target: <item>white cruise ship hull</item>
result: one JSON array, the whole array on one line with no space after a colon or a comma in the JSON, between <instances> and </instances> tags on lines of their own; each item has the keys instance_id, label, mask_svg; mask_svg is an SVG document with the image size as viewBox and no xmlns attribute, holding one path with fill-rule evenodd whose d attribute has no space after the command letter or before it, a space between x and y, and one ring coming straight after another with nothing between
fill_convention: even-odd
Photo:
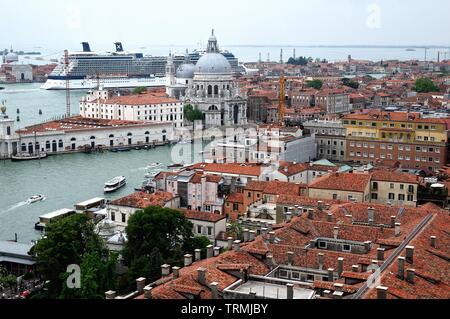
<instances>
[{"instance_id":1,"label":"white cruise ship hull","mask_svg":"<svg viewBox=\"0 0 450 319\"><path fill-rule=\"evenodd\" d=\"M75 90L88 89L96 89L99 85L106 89L123 88L148 87L163 87L167 85L167 81L165 77L143 78L136 78L118 77L113 78L103 78L99 80L95 79L70 79L70 89ZM48 79L45 84L41 86L41 89L48 90L66 90L66 80L58 80Z\"/></svg>"}]
</instances>

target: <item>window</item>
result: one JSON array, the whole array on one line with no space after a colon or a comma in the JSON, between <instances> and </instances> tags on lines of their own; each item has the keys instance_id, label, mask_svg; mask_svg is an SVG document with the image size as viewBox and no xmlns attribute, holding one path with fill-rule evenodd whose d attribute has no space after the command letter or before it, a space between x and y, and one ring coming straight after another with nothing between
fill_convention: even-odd
<instances>
[{"instance_id":1,"label":"window","mask_svg":"<svg viewBox=\"0 0 450 319\"><path fill-rule=\"evenodd\" d=\"M322 249L326 249L327 247L327 243L323 241L321 241L318 243L318 247Z\"/></svg>"},{"instance_id":2,"label":"window","mask_svg":"<svg viewBox=\"0 0 450 319\"><path fill-rule=\"evenodd\" d=\"M208 227L208 234L210 237L213 233L213 228L212 227Z\"/></svg>"},{"instance_id":3,"label":"window","mask_svg":"<svg viewBox=\"0 0 450 319\"><path fill-rule=\"evenodd\" d=\"M398 197L399 202L400 201L404 201L405 199L405 195L403 194L399 194Z\"/></svg>"},{"instance_id":4,"label":"window","mask_svg":"<svg viewBox=\"0 0 450 319\"><path fill-rule=\"evenodd\" d=\"M296 279L299 280L300 279L300 275L299 272L292 272L292 279Z\"/></svg>"},{"instance_id":5,"label":"window","mask_svg":"<svg viewBox=\"0 0 450 319\"><path fill-rule=\"evenodd\" d=\"M337 200L338 199L338 195L337 194L333 194L333 200Z\"/></svg>"},{"instance_id":6,"label":"window","mask_svg":"<svg viewBox=\"0 0 450 319\"><path fill-rule=\"evenodd\" d=\"M7 131L6 135L11 135L11 130L10 126L7 126Z\"/></svg>"},{"instance_id":7,"label":"window","mask_svg":"<svg viewBox=\"0 0 450 319\"><path fill-rule=\"evenodd\" d=\"M122 223L126 223L126 214L122 213L121 215L122 219Z\"/></svg>"},{"instance_id":8,"label":"window","mask_svg":"<svg viewBox=\"0 0 450 319\"><path fill-rule=\"evenodd\" d=\"M389 193L389 200L395 200L395 194L393 193Z\"/></svg>"},{"instance_id":9,"label":"window","mask_svg":"<svg viewBox=\"0 0 450 319\"><path fill-rule=\"evenodd\" d=\"M239 204L237 203L233 203L233 211L238 211L239 209Z\"/></svg>"},{"instance_id":10,"label":"window","mask_svg":"<svg viewBox=\"0 0 450 319\"><path fill-rule=\"evenodd\" d=\"M308 274L307 277L307 281L312 282L315 280L314 275L310 274Z\"/></svg>"},{"instance_id":11,"label":"window","mask_svg":"<svg viewBox=\"0 0 450 319\"><path fill-rule=\"evenodd\" d=\"M348 252L352 251L351 250L351 246L348 244L344 244L343 247L343 251Z\"/></svg>"},{"instance_id":12,"label":"window","mask_svg":"<svg viewBox=\"0 0 450 319\"><path fill-rule=\"evenodd\" d=\"M394 189L395 187L395 186L392 182L390 185L390 189Z\"/></svg>"},{"instance_id":13,"label":"window","mask_svg":"<svg viewBox=\"0 0 450 319\"><path fill-rule=\"evenodd\" d=\"M372 193L372 197L371 195L372 200L378 200L378 194L376 193Z\"/></svg>"},{"instance_id":14,"label":"window","mask_svg":"<svg viewBox=\"0 0 450 319\"><path fill-rule=\"evenodd\" d=\"M288 272L285 270L280 270L279 275L281 278L288 278Z\"/></svg>"},{"instance_id":15,"label":"window","mask_svg":"<svg viewBox=\"0 0 450 319\"><path fill-rule=\"evenodd\" d=\"M412 202L413 200L413 195L408 195L407 198L408 201Z\"/></svg>"},{"instance_id":16,"label":"window","mask_svg":"<svg viewBox=\"0 0 450 319\"><path fill-rule=\"evenodd\" d=\"M201 234L202 232L202 226L199 226L198 224L197 229L197 234Z\"/></svg>"},{"instance_id":17,"label":"window","mask_svg":"<svg viewBox=\"0 0 450 319\"><path fill-rule=\"evenodd\" d=\"M115 213L113 210L111 213L111 220L114 221L115 221Z\"/></svg>"},{"instance_id":18,"label":"window","mask_svg":"<svg viewBox=\"0 0 450 319\"><path fill-rule=\"evenodd\" d=\"M414 191L414 186L413 185L409 185L408 188L408 192L413 193Z\"/></svg>"},{"instance_id":19,"label":"window","mask_svg":"<svg viewBox=\"0 0 450 319\"><path fill-rule=\"evenodd\" d=\"M251 192L248 192L248 193L247 197L250 198L251 196Z\"/></svg>"}]
</instances>

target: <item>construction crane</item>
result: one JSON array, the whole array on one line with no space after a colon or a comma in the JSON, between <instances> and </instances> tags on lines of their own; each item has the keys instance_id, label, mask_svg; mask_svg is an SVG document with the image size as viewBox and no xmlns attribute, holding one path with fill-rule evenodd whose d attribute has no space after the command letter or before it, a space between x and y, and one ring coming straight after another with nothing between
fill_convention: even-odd
<instances>
[{"instance_id":1,"label":"construction crane","mask_svg":"<svg viewBox=\"0 0 450 319\"><path fill-rule=\"evenodd\" d=\"M279 118L279 124L280 126L284 126L285 122L284 123L285 111L285 107L286 109L285 102L285 79L284 72L282 71L279 82L279 106L278 110Z\"/></svg>"},{"instance_id":2,"label":"construction crane","mask_svg":"<svg viewBox=\"0 0 450 319\"><path fill-rule=\"evenodd\" d=\"M70 117L71 113L71 108L70 93L70 89L69 70L69 55L68 50L66 50L64 51L65 61L65 66L66 86L66 116L69 117Z\"/></svg>"}]
</instances>

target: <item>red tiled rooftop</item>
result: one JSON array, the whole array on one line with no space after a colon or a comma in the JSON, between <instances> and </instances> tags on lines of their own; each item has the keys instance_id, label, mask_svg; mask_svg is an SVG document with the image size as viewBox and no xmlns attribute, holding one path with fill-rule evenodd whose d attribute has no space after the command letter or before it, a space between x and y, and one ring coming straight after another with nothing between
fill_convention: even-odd
<instances>
[{"instance_id":1,"label":"red tiled rooftop","mask_svg":"<svg viewBox=\"0 0 450 319\"><path fill-rule=\"evenodd\" d=\"M140 209L144 209L151 206L159 206L163 207L167 202L171 201L175 197L171 193L158 191L152 194L141 192L137 192L113 201L109 204L119 206L130 207Z\"/></svg>"},{"instance_id":2,"label":"red tiled rooftop","mask_svg":"<svg viewBox=\"0 0 450 319\"><path fill-rule=\"evenodd\" d=\"M370 181L371 176L367 174L339 173L331 173L318 178L309 185L309 188L320 189L338 190L345 191L360 192L364 192L367 186Z\"/></svg>"}]
</instances>

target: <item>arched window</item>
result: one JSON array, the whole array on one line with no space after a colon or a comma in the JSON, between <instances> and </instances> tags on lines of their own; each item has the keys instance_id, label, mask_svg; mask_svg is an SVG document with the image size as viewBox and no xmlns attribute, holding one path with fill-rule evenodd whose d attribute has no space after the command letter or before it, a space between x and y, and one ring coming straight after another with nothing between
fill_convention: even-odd
<instances>
[{"instance_id":1,"label":"arched window","mask_svg":"<svg viewBox=\"0 0 450 319\"><path fill-rule=\"evenodd\" d=\"M212 90L213 90L211 85L209 85L208 88L208 95L212 95Z\"/></svg>"},{"instance_id":2,"label":"arched window","mask_svg":"<svg viewBox=\"0 0 450 319\"><path fill-rule=\"evenodd\" d=\"M132 133L128 133L128 134L126 135L130 137L134 135Z\"/></svg>"},{"instance_id":3,"label":"arched window","mask_svg":"<svg viewBox=\"0 0 450 319\"><path fill-rule=\"evenodd\" d=\"M95 140L97 138L95 136L91 136L90 138L91 140Z\"/></svg>"},{"instance_id":4,"label":"arched window","mask_svg":"<svg viewBox=\"0 0 450 319\"><path fill-rule=\"evenodd\" d=\"M166 134L167 132L168 131L164 130L163 129L162 134Z\"/></svg>"},{"instance_id":5,"label":"arched window","mask_svg":"<svg viewBox=\"0 0 450 319\"><path fill-rule=\"evenodd\" d=\"M213 105L209 107L209 111L218 111L218 108L214 105Z\"/></svg>"},{"instance_id":6,"label":"arched window","mask_svg":"<svg viewBox=\"0 0 450 319\"><path fill-rule=\"evenodd\" d=\"M219 88L217 84L215 87L214 85L214 95L218 95L219 93Z\"/></svg>"},{"instance_id":7,"label":"arched window","mask_svg":"<svg viewBox=\"0 0 450 319\"><path fill-rule=\"evenodd\" d=\"M51 147L51 145L50 141L46 141L46 149L50 149Z\"/></svg>"},{"instance_id":8,"label":"arched window","mask_svg":"<svg viewBox=\"0 0 450 319\"><path fill-rule=\"evenodd\" d=\"M145 135L150 135L150 132L148 130L146 133L145 131Z\"/></svg>"},{"instance_id":9,"label":"arched window","mask_svg":"<svg viewBox=\"0 0 450 319\"><path fill-rule=\"evenodd\" d=\"M72 140L70 141L75 142L76 140L76 138L74 137L70 139Z\"/></svg>"},{"instance_id":10,"label":"arched window","mask_svg":"<svg viewBox=\"0 0 450 319\"><path fill-rule=\"evenodd\" d=\"M22 152L26 152L27 151L27 147L25 143L22 143L21 146Z\"/></svg>"},{"instance_id":11,"label":"arched window","mask_svg":"<svg viewBox=\"0 0 450 319\"><path fill-rule=\"evenodd\" d=\"M63 148L64 147L63 142L63 140L59 140L58 142L58 146L59 148Z\"/></svg>"},{"instance_id":12,"label":"arched window","mask_svg":"<svg viewBox=\"0 0 450 319\"><path fill-rule=\"evenodd\" d=\"M115 137L112 133L111 135L109 135L110 140L111 139Z\"/></svg>"}]
</instances>

